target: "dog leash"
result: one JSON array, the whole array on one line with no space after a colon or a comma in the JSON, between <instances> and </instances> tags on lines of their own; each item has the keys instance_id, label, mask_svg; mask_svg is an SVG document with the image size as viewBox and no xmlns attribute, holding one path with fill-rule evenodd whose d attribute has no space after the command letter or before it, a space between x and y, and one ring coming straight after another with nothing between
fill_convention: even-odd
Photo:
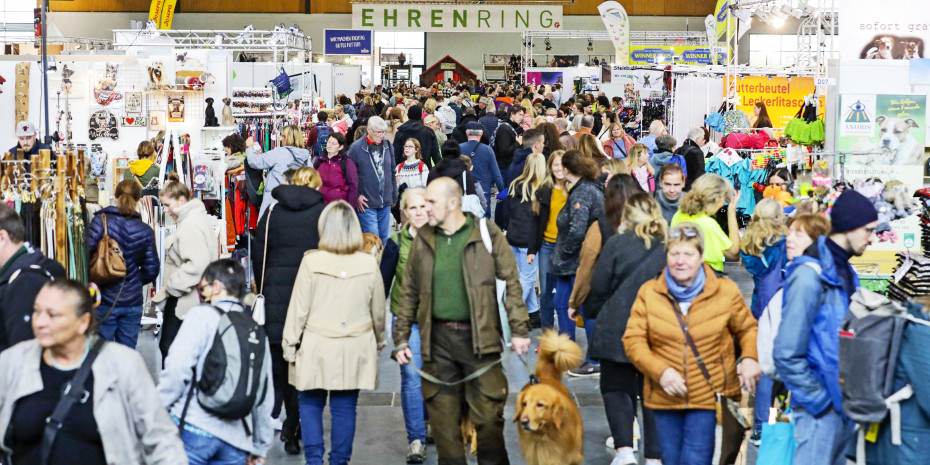
<instances>
[{"instance_id":1,"label":"dog leash","mask_svg":"<svg viewBox=\"0 0 930 465\"><path fill-rule=\"evenodd\" d=\"M454 386L468 382L478 378L490 370L495 366L502 363L505 357L511 353L516 354L518 359L528 372L531 384L539 384L539 380L535 376L534 371L529 364L524 358L510 349L506 349L499 359L482 367L460 380L452 382L440 380L431 374L425 372L411 364L416 373L422 378L432 383L447 386Z\"/></svg>"}]
</instances>

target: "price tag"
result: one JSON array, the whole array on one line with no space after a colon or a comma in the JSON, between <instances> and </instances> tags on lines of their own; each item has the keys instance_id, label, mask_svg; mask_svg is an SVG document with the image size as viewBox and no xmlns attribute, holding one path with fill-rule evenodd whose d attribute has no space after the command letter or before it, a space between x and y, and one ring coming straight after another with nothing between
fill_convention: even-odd
<instances>
[{"instance_id":1,"label":"price tag","mask_svg":"<svg viewBox=\"0 0 930 465\"><path fill-rule=\"evenodd\" d=\"M900 267L894 272L893 277L894 283L898 283L905 275L913 264L913 260L911 259L910 254L906 254L905 259L902 263Z\"/></svg>"},{"instance_id":2,"label":"price tag","mask_svg":"<svg viewBox=\"0 0 930 465\"><path fill-rule=\"evenodd\" d=\"M818 86L835 86L836 84L836 79L834 78L815 78L815 85Z\"/></svg>"}]
</instances>

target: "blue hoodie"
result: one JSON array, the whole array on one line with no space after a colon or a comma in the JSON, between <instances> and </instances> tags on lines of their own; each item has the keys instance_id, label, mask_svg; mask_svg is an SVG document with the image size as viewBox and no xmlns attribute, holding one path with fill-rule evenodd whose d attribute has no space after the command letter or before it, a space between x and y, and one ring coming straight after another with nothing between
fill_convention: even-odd
<instances>
[{"instance_id":1,"label":"blue hoodie","mask_svg":"<svg viewBox=\"0 0 930 465\"><path fill-rule=\"evenodd\" d=\"M788 268L781 323L774 344L773 356L777 373L792 392L792 401L816 417L832 407L844 417L838 367L839 329L848 311L850 297L838 277L837 266L826 242L827 238L822 236L803 255L792 261ZM853 288L859 288L859 281L851 265L847 261L846 265L853 279ZM799 266L805 262L818 262L822 270L819 274L811 266Z\"/></svg>"},{"instance_id":2,"label":"blue hoodie","mask_svg":"<svg viewBox=\"0 0 930 465\"><path fill-rule=\"evenodd\" d=\"M758 320L764 308L775 293L785 285L786 243L783 235L779 241L764 250L761 257L750 255L741 251L740 254L745 268L753 277L754 287L750 309L754 317Z\"/></svg>"}]
</instances>

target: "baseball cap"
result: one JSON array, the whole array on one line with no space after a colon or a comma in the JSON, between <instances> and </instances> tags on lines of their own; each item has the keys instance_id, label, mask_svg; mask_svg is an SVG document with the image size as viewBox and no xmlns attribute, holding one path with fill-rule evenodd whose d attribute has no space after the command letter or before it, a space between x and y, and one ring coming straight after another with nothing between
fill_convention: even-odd
<instances>
[{"instance_id":1,"label":"baseball cap","mask_svg":"<svg viewBox=\"0 0 930 465\"><path fill-rule=\"evenodd\" d=\"M17 123L16 128L16 137L23 137L32 136L36 134L36 129L32 122L25 121Z\"/></svg>"},{"instance_id":2,"label":"baseball cap","mask_svg":"<svg viewBox=\"0 0 930 465\"><path fill-rule=\"evenodd\" d=\"M477 130L482 130L483 132L483 127L480 123L472 121L473 122L470 122L465 125L465 129L466 131Z\"/></svg>"}]
</instances>

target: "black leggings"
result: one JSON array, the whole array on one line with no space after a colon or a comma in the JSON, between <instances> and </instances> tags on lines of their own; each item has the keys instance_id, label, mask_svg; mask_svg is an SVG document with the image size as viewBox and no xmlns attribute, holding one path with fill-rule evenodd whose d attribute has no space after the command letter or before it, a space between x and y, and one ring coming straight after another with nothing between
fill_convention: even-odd
<instances>
[{"instance_id":1,"label":"black leggings","mask_svg":"<svg viewBox=\"0 0 930 465\"><path fill-rule=\"evenodd\" d=\"M166 357L171 345L178 333L182 322L176 315L176 310L178 302L178 297L167 297L163 311L163 318L159 342L159 346L162 356L162 363Z\"/></svg>"},{"instance_id":2,"label":"black leggings","mask_svg":"<svg viewBox=\"0 0 930 465\"><path fill-rule=\"evenodd\" d=\"M272 364L274 391L275 400L272 415L273 418L278 418L283 403L286 414L285 422L282 428L282 436L287 437L297 437L297 427L299 423L299 417L298 396L295 387L289 384L288 373L288 364L283 357L283 349L281 343L270 343L270 352Z\"/></svg>"},{"instance_id":3,"label":"black leggings","mask_svg":"<svg viewBox=\"0 0 930 465\"><path fill-rule=\"evenodd\" d=\"M604 401L605 411L615 448L628 447L633 447L633 422L636 415L636 404L633 400L641 400L643 391L643 377L632 364L601 360L601 366L600 387ZM644 446L644 456L648 459L661 459L661 451L658 443L656 427L652 410L642 405L643 419L641 426Z\"/></svg>"}]
</instances>

